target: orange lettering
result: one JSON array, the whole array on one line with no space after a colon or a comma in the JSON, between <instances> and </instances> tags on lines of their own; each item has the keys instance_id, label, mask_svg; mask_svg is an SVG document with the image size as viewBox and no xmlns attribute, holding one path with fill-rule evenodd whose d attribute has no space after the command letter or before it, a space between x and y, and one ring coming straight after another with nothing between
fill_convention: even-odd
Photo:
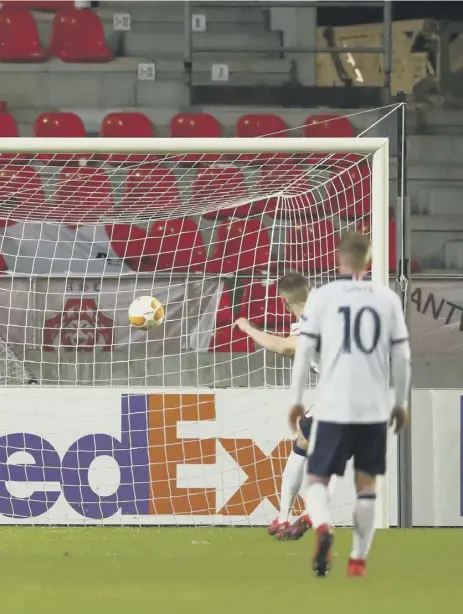
<instances>
[{"instance_id":1,"label":"orange lettering","mask_svg":"<svg viewBox=\"0 0 463 614\"><path fill-rule=\"evenodd\" d=\"M247 480L218 513L233 516L243 516L251 514L266 497L278 509L279 507L279 494L281 487L281 476L289 454L291 442L283 441L267 456L249 439L219 439L221 444L248 476Z\"/></svg>"},{"instance_id":2,"label":"orange lettering","mask_svg":"<svg viewBox=\"0 0 463 614\"><path fill-rule=\"evenodd\" d=\"M165 515L179 514L214 515L216 507L216 489L177 488L177 466L187 464L214 464L216 460L216 439L178 439L176 433L178 421L202 421L215 419L215 398L213 394L149 394L150 425L149 438L151 479L152 483L152 496L150 504L150 514Z\"/></svg>"}]
</instances>

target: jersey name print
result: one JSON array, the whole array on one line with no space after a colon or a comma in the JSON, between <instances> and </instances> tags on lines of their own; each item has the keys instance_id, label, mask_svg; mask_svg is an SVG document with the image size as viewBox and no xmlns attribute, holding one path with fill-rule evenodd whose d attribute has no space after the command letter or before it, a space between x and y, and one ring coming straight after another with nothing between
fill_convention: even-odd
<instances>
[{"instance_id":1,"label":"jersey name print","mask_svg":"<svg viewBox=\"0 0 463 614\"><path fill-rule=\"evenodd\" d=\"M391 410L391 399L389 387L389 356L391 344L407 342L408 333L398 296L388 288L369 281L357 280L338 280L313 291L310 295L300 322L300 334L314 338L320 343L319 378L314 415L317 420L342 423L374 423L387 421Z\"/></svg>"}]
</instances>

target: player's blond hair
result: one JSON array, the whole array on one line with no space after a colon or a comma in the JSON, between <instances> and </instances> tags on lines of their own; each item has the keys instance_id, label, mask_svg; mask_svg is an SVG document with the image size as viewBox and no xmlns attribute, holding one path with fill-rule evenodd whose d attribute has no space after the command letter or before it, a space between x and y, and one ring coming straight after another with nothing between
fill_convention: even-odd
<instances>
[{"instance_id":1,"label":"player's blond hair","mask_svg":"<svg viewBox=\"0 0 463 614\"><path fill-rule=\"evenodd\" d=\"M279 294L286 299L288 303L295 304L304 304L307 300L310 290L310 286L308 280L301 274L297 272L291 272L280 279L278 286Z\"/></svg>"},{"instance_id":2,"label":"player's blond hair","mask_svg":"<svg viewBox=\"0 0 463 614\"><path fill-rule=\"evenodd\" d=\"M338 246L337 250L343 261L343 263L351 267L356 272L360 272L366 269L371 258L371 246L369 237L359 232L353 232L351 231L343 234Z\"/></svg>"}]
</instances>

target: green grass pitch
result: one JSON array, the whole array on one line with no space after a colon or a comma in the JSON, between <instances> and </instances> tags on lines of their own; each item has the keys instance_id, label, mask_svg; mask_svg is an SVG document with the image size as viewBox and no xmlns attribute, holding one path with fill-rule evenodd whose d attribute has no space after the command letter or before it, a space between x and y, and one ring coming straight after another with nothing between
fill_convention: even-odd
<instances>
[{"instance_id":1,"label":"green grass pitch","mask_svg":"<svg viewBox=\"0 0 463 614\"><path fill-rule=\"evenodd\" d=\"M463 530L439 529L391 530L378 532L369 563L369 576L365 579L346 579L346 565L351 539L350 530L338 530L335 537L334 568L329 579L315 579L310 570L313 535L308 534L298 542L278 542L268 536L265 529L201 528L63 528L1 527L0 533L1 612L15 614L137 614L142 612L152 614L287 614L309 612L325 614L441 614L460 611L463 592Z\"/></svg>"}]
</instances>

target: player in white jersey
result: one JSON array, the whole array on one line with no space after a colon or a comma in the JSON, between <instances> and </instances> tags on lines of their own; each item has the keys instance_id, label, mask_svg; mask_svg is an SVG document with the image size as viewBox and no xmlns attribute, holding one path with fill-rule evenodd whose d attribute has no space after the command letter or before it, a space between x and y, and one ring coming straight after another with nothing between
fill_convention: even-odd
<instances>
[{"instance_id":1,"label":"player in white jersey","mask_svg":"<svg viewBox=\"0 0 463 614\"><path fill-rule=\"evenodd\" d=\"M398 432L406 423L406 408L410 378L410 349L407 329L399 297L388 288L362 279L369 261L370 247L367 237L359 233L348 233L342 237L338 250L339 273L343 277L311 292L301 318L301 328L293 366L292 405L289 417L294 430L299 418L304 415L303 394L308 375L308 365L316 350L320 349L319 377L308 461L309 480L306 495L306 503L317 535L313 566L316 575L325 576L329 572L331 560L330 553L333 539L332 524L327 485L331 475L343 475L348 460L353 457L355 473L356 499L353 517L353 544L348 569L349 576L364 576L365 561L373 539L375 528L376 476L386 473L387 422ZM391 413L389 382L389 358L391 362L395 399Z\"/></svg>"},{"instance_id":2,"label":"player in white jersey","mask_svg":"<svg viewBox=\"0 0 463 614\"><path fill-rule=\"evenodd\" d=\"M312 418L305 414L297 423L297 435L283 473L282 479L279 514L268 527L269 534L274 535L279 539L299 539L312 526L308 515L304 514L291 525L290 518L295 499L301 488L304 476L308 444L312 422ZM292 272L283 277L279 282L278 287L279 294L285 303L287 308L298 320L292 324L290 336L284 337L257 329L245 318L239 318L235 324L258 344L269 351L288 357L294 357L299 330L299 319L302 314L311 288L306 278L298 272ZM317 368L312 364L312 371Z\"/></svg>"}]
</instances>

